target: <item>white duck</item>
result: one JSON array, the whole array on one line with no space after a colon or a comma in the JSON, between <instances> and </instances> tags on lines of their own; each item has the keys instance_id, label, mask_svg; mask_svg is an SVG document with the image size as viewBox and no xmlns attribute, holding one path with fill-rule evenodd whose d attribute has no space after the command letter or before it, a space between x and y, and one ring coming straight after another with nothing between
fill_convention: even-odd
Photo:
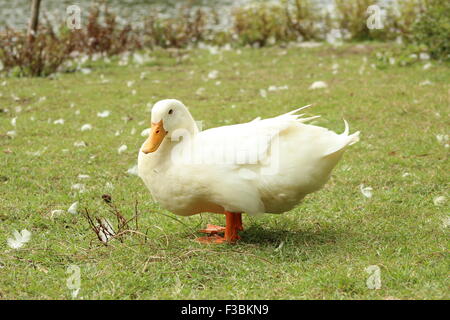
<instances>
[{"instance_id":1,"label":"white duck","mask_svg":"<svg viewBox=\"0 0 450 320\"><path fill-rule=\"evenodd\" d=\"M200 131L192 116L183 103L173 98L157 102L152 109L150 135L140 149L138 160L138 172L155 200L164 208L178 215L187 216L204 212L220 213L226 215L226 228L210 225L201 231L210 235L197 239L202 242L234 242L239 239L238 231L243 229L241 216L243 212L253 215L263 213L282 213L288 211L298 204L306 195L320 189L329 178L331 171L340 159L347 146L359 141L359 132L350 135L346 121L344 133L338 134L321 127L305 124L305 122L317 117L303 118L295 113L303 108L272 118L262 120L258 118L248 123L226 126ZM221 231L225 233L224 237L218 236Z\"/></svg>"}]
</instances>

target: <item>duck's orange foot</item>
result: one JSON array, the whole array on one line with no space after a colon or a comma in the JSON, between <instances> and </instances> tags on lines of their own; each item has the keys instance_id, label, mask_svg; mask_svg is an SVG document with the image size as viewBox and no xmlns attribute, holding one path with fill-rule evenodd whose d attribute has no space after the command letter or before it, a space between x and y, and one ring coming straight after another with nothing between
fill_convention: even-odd
<instances>
[{"instance_id":1,"label":"duck's orange foot","mask_svg":"<svg viewBox=\"0 0 450 320\"><path fill-rule=\"evenodd\" d=\"M212 234L212 235L196 238L196 241L200 242L198 243L209 244L221 244L227 242L227 240L223 237L216 234Z\"/></svg>"},{"instance_id":2,"label":"duck's orange foot","mask_svg":"<svg viewBox=\"0 0 450 320\"><path fill-rule=\"evenodd\" d=\"M226 227L216 226L217 225L208 224L206 229L199 230L199 232L208 234L208 236L204 237L197 238L196 240L201 243L213 243L218 244L226 242L230 243L234 243L241 238L238 234L238 231L243 230L241 213L234 213L225 211L226 219ZM218 235L218 233L224 233L223 237Z\"/></svg>"},{"instance_id":3,"label":"duck's orange foot","mask_svg":"<svg viewBox=\"0 0 450 320\"><path fill-rule=\"evenodd\" d=\"M208 244L215 244L230 243L234 243L241 238L237 235L236 237L227 240L226 238L216 234L212 234L207 236L196 238L196 239L199 243Z\"/></svg>"},{"instance_id":4,"label":"duck's orange foot","mask_svg":"<svg viewBox=\"0 0 450 320\"><path fill-rule=\"evenodd\" d=\"M207 224L207 227L204 229L199 230L199 232L204 233L211 235L217 234L220 233L224 233L226 229L225 227L215 225L211 224Z\"/></svg>"}]
</instances>

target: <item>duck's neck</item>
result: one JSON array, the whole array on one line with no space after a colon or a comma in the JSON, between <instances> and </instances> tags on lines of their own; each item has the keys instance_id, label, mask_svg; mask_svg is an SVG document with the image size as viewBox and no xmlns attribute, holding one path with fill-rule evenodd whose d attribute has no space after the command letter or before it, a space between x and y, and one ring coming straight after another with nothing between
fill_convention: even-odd
<instances>
[{"instance_id":1,"label":"duck's neck","mask_svg":"<svg viewBox=\"0 0 450 320\"><path fill-rule=\"evenodd\" d=\"M172 156L174 148L181 146L181 144L186 144L192 142L199 131L197 124L189 113L189 120L184 124L182 129L177 129L172 132L169 132L163 142L158 149L156 154L159 161L167 163L167 160Z\"/></svg>"},{"instance_id":2,"label":"duck's neck","mask_svg":"<svg viewBox=\"0 0 450 320\"><path fill-rule=\"evenodd\" d=\"M192 116L188 110L186 108L186 118L185 123L183 127L186 130L193 136L197 134L199 131L197 124Z\"/></svg>"}]
</instances>

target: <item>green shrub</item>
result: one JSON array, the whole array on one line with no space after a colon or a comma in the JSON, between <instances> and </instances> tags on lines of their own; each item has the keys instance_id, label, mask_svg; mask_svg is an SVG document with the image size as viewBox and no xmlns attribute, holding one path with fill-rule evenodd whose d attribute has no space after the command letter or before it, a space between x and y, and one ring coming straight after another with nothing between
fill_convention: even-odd
<instances>
[{"instance_id":1,"label":"green shrub","mask_svg":"<svg viewBox=\"0 0 450 320\"><path fill-rule=\"evenodd\" d=\"M399 36L400 36L409 43L413 38L413 27L420 17L426 10L426 4L427 0L400 0L397 5L393 5L387 8L387 22L386 24L389 32L385 39L392 40Z\"/></svg>"},{"instance_id":2,"label":"green shrub","mask_svg":"<svg viewBox=\"0 0 450 320\"><path fill-rule=\"evenodd\" d=\"M320 16L313 6L311 0L295 0L291 9L289 5L290 1L286 1L286 15L289 28L295 33L297 33L302 39L307 41L312 40L317 40L323 38L324 29L329 29L330 27L327 19L330 17L324 17ZM322 29L318 26L321 21L324 25Z\"/></svg>"},{"instance_id":3,"label":"green shrub","mask_svg":"<svg viewBox=\"0 0 450 320\"><path fill-rule=\"evenodd\" d=\"M426 45L432 58L438 58L449 59L450 51L450 1L446 0L428 0L426 11L420 17L418 22L414 24L413 31L413 38L417 43Z\"/></svg>"},{"instance_id":4,"label":"green shrub","mask_svg":"<svg viewBox=\"0 0 450 320\"><path fill-rule=\"evenodd\" d=\"M374 4L374 0L335 0L335 3L338 14L338 18L337 19L340 30L341 29L347 30L350 34L352 39L357 40L368 40L372 39L370 31L367 26L367 9L369 6Z\"/></svg>"},{"instance_id":5,"label":"green shrub","mask_svg":"<svg viewBox=\"0 0 450 320\"><path fill-rule=\"evenodd\" d=\"M238 37L240 44L245 45L256 45L261 47L281 41L286 41L294 39L294 34L289 29L287 19L283 6L264 3L257 3L257 4L239 8L236 8L233 12L234 21L233 30Z\"/></svg>"},{"instance_id":6,"label":"green shrub","mask_svg":"<svg viewBox=\"0 0 450 320\"><path fill-rule=\"evenodd\" d=\"M144 44L149 47L176 48L182 48L186 47L190 44L208 40L210 31L207 27L207 21L208 17L205 11L201 9L193 10L187 7L185 7L175 16L167 18L162 18L155 14L150 15L146 20L145 25L145 39Z\"/></svg>"}]
</instances>

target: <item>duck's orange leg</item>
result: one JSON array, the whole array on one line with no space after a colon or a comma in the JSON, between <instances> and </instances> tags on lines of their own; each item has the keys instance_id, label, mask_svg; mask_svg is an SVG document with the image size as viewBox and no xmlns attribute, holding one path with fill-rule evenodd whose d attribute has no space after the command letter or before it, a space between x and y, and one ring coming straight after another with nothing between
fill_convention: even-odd
<instances>
[{"instance_id":1,"label":"duck's orange leg","mask_svg":"<svg viewBox=\"0 0 450 320\"><path fill-rule=\"evenodd\" d=\"M242 223L242 218L241 213L237 213L229 212L225 211L226 221L226 226L225 228L213 225L207 225L207 229L200 230L200 232L207 233L209 234L209 236L197 238L196 240L202 243L222 243L226 242L233 243L240 239L238 232L239 230L243 230ZM224 237L217 234L222 232L224 232Z\"/></svg>"},{"instance_id":2,"label":"duck's orange leg","mask_svg":"<svg viewBox=\"0 0 450 320\"><path fill-rule=\"evenodd\" d=\"M239 231L243 231L244 230L242 222L242 213L236 213L237 219L237 228Z\"/></svg>"}]
</instances>

